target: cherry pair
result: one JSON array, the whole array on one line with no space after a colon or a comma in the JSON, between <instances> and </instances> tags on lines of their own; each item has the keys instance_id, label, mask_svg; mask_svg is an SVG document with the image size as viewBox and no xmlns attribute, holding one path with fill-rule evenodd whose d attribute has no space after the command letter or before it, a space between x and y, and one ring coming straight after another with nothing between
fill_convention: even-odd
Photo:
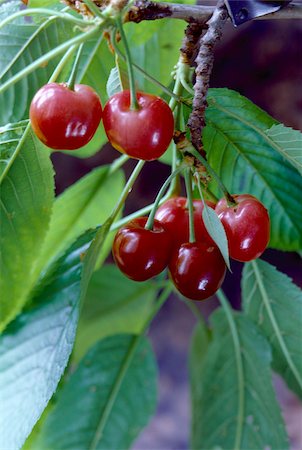
<instances>
[{"instance_id":1,"label":"cherry pair","mask_svg":"<svg viewBox=\"0 0 302 450\"><path fill-rule=\"evenodd\" d=\"M194 200L194 219L197 241L189 244L189 214L186 205L187 199L183 197L173 197L166 202L157 210L152 230L145 229L145 225L147 221L147 217L140 217L131 221L117 232L113 246L113 255L117 265L124 274L135 281L144 281L158 274L168 266L171 277L177 289L186 297L197 300L201 300L209 297L214 294L221 285L225 275L226 267L220 252L206 231L202 218L203 203L199 200ZM210 202L209 206L214 207Z\"/></svg>"},{"instance_id":2,"label":"cherry pair","mask_svg":"<svg viewBox=\"0 0 302 450\"><path fill-rule=\"evenodd\" d=\"M30 116L32 128L39 139L50 148L70 150L78 149L88 143L95 133L102 118L104 126L108 139L117 150L134 158L146 160L153 160L158 158L166 151L172 138L174 130L174 120L172 112L168 105L161 98L145 93L137 93L138 110L130 109L130 91L122 91L112 96L106 104L103 111L99 97L91 87L84 85L75 85L74 89L70 89L67 84L49 83L41 88L33 98L30 108Z\"/></svg>"}]
</instances>

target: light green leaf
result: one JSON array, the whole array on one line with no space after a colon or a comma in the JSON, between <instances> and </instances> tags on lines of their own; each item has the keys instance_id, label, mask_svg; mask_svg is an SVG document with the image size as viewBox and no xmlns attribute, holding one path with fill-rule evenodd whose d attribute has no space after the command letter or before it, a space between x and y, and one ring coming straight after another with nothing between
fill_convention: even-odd
<instances>
[{"instance_id":1,"label":"light green leaf","mask_svg":"<svg viewBox=\"0 0 302 450\"><path fill-rule=\"evenodd\" d=\"M222 255L229 270L230 270L230 263L229 258L228 243L225 231L223 226L215 211L211 208L204 202L204 207L202 213L202 217L205 227L207 231L218 247Z\"/></svg>"},{"instance_id":2,"label":"light green leaf","mask_svg":"<svg viewBox=\"0 0 302 450\"><path fill-rule=\"evenodd\" d=\"M292 282L288 277L266 262L259 259L245 265L243 273L242 284L243 302L244 310L249 317L257 324L263 333L268 339L272 347L273 355L273 368L283 376L291 389L292 389L302 398L302 290Z\"/></svg>"},{"instance_id":3,"label":"light green leaf","mask_svg":"<svg viewBox=\"0 0 302 450\"><path fill-rule=\"evenodd\" d=\"M269 212L271 220L271 235L270 246L278 249L295 251L302 248L302 204L301 200L302 184L302 178L296 169L281 156L272 145L271 139L267 136L266 132L275 122L271 117L236 92L225 89L213 89L209 91L208 101L209 105L206 116L208 122L203 135L209 162L219 175L230 192L234 194L243 193L249 193L255 196L264 203Z\"/></svg>"},{"instance_id":4,"label":"light green leaf","mask_svg":"<svg viewBox=\"0 0 302 450\"><path fill-rule=\"evenodd\" d=\"M110 166L103 166L94 170L67 189L59 196L55 199L49 230L42 248L38 264L41 269L61 252L79 235L88 228L91 228L103 223L111 213L122 191L124 183L124 177L122 171L118 171L111 175L109 170ZM111 246L111 242L107 241L108 245L104 251L106 256Z\"/></svg>"},{"instance_id":5,"label":"light green leaf","mask_svg":"<svg viewBox=\"0 0 302 450\"><path fill-rule=\"evenodd\" d=\"M117 93L122 91L124 89L128 88L127 77L123 74L120 71L117 67L114 67L111 71L107 82L106 89L108 97L110 97ZM121 78L122 74L123 76L123 80Z\"/></svg>"},{"instance_id":6,"label":"light green leaf","mask_svg":"<svg viewBox=\"0 0 302 450\"><path fill-rule=\"evenodd\" d=\"M10 155L10 159L0 179L0 191L1 207L0 211L1 225L0 247L1 251L0 306L0 330L19 313L24 304L37 276L36 264L42 244L45 238L50 218L54 194L53 171L48 152L27 127L21 139L14 150L10 143L6 142L6 134L0 135L0 139L4 138L4 142L0 144L3 149L7 148Z\"/></svg>"},{"instance_id":7,"label":"light green leaf","mask_svg":"<svg viewBox=\"0 0 302 450\"><path fill-rule=\"evenodd\" d=\"M28 5L31 8L43 8L48 6L57 4L58 2L58 0L29 0Z\"/></svg>"},{"instance_id":8,"label":"light green leaf","mask_svg":"<svg viewBox=\"0 0 302 450\"><path fill-rule=\"evenodd\" d=\"M11 450L20 448L36 423L56 388L66 366L74 341L79 312L80 282L82 265L81 254L87 247L87 243L92 239L92 234L88 233L80 238L55 265L52 272L46 279L41 281L36 295L33 300L33 307L24 312L13 322L9 326L0 338L0 395L1 399L0 420L0 431L2 447Z\"/></svg>"},{"instance_id":9,"label":"light green leaf","mask_svg":"<svg viewBox=\"0 0 302 450\"><path fill-rule=\"evenodd\" d=\"M299 131L285 126L281 124L277 125L273 125L270 129L266 131L267 136L271 139L273 147L277 150L302 174L302 133Z\"/></svg>"},{"instance_id":10,"label":"light green leaf","mask_svg":"<svg viewBox=\"0 0 302 450\"><path fill-rule=\"evenodd\" d=\"M158 290L155 284L151 281L138 283L128 279L119 271L115 265L106 265L94 273L88 287L86 298L79 325L75 347L73 355L77 360L84 355L90 346L100 339L110 335L122 333L131 333L136 334L140 332L150 312Z\"/></svg>"},{"instance_id":11,"label":"light green leaf","mask_svg":"<svg viewBox=\"0 0 302 450\"><path fill-rule=\"evenodd\" d=\"M283 421L272 384L270 367L271 355L270 348L267 342L252 322L242 314L231 312L228 320L224 311L220 309L211 318L213 329L213 339L203 360L199 378L193 376L192 397L196 396L193 423L192 448L196 449L263 449L267 448L284 450L288 448L288 442ZM192 356L191 367L199 364L198 355L196 351ZM202 335L200 343L202 349L207 343Z\"/></svg>"},{"instance_id":12,"label":"light green leaf","mask_svg":"<svg viewBox=\"0 0 302 450\"><path fill-rule=\"evenodd\" d=\"M182 21L175 20L163 19L153 25L154 29L149 28L149 22L147 27L145 22L137 24L132 23L126 24L125 28L131 49L131 53L134 62L164 85L168 85L171 80L171 73L178 60L180 43L182 39L185 25ZM145 79L143 75L135 70L135 78L140 89L146 92L150 92L159 95L162 93L161 89ZM157 55L157 58L150 58L150 55Z\"/></svg>"},{"instance_id":13,"label":"light green leaf","mask_svg":"<svg viewBox=\"0 0 302 450\"><path fill-rule=\"evenodd\" d=\"M121 335L108 338L96 344L86 355L59 394L55 408L50 413L47 418L34 448L41 450L58 448L62 450L102 449L106 450L127 449L141 430L147 423L154 412L156 403L156 367L154 357L148 340L144 337L140 338L127 335Z\"/></svg>"}]
</instances>

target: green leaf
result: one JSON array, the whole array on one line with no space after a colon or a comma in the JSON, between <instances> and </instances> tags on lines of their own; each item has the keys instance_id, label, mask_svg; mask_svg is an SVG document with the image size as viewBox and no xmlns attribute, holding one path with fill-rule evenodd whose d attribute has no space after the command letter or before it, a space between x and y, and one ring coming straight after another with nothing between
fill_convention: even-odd
<instances>
[{"instance_id":1,"label":"green leaf","mask_svg":"<svg viewBox=\"0 0 302 450\"><path fill-rule=\"evenodd\" d=\"M275 125L266 131L267 136L272 140L272 146L277 150L302 174L302 133L298 131L280 124L281 125Z\"/></svg>"},{"instance_id":2,"label":"green leaf","mask_svg":"<svg viewBox=\"0 0 302 450\"><path fill-rule=\"evenodd\" d=\"M36 444L35 448L40 450L57 448L74 450L81 449L102 449L106 450L127 449L141 430L148 422L155 409L156 401L156 365L151 347L147 339L125 335L121 335L108 338L96 344L86 355L59 394L56 406L50 413L46 420Z\"/></svg>"},{"instance_id":3,"label":"green leaf","mask_svg":"<svg viewBox=\"0 0 302 450\"><path fill-rule=\"evenodd\" d=\"M53 171L48 152L27 127L21 139L15 149L7 141L6 133L0 135L0 139L4 138L3 147L3 152L7 147L10 158L0 179L1 217L1 233L0 240L1 254L0 303L1 307L0 322L0 330L19 313L24 304L36 278L36 263L48 228L54 196Z\"/></svg>"},{"instance_id":4,"label":"green leaf","mask_svg":"<svg viewBox=\"0 0 302 450\"><path fill-rule=\"evenodd\" d=\"M86 298L79 325L75 347L73 355L77 360L85 354L89 347L98 340L107 336L122 333L130 333L136 334L140 332L150 312L158 290L155 284L151 281L138 283L128 279L119 271L115 265L106 265L94 273L88 287Z\"/></svg>"},{"instance_id":5,"label":"green leaf","mask_svg":"<svg viewBox=\"0 0 302 450\"><path fill-rule=\"evenodd\" d=\"M292 282L288 277L266 262L258 259L245 265L243 273L242 283L243 303L245 313L256 323L271 343L273 354L273 368L283 376L291 389L295 391L302 398L302 293L301 289Z\"/></svg>"},{"instance_id":6,"label":"green leaf","mask_svg":"<svg viewBox=\"0 0 302 450\"><path fill-rule=\"evenodd\" d=\"M111 213L122 191L124 183L123 171L118 171L110 175L110 166L103 166L94 170L67 189L59 196L55 199L49 230L42 248L38 264L41 269L61 252L66 249L75 238L87 229L103 223ZM111 242L109 242L104 253L106 256L111 246Z\"/></svg>"},{"instance_id":7,"label":"green leaf","mask_svg":"<svg viewBox=\"0 0 302 450\"><path fill-rule=\"evenodd\" d=\"M207 124L203 136L209 162L219 175L226 186L231 193L250 193L262 201L269 211L271 222L271 235L270 246L278 249L295 251L302 248L302 204L301 200L302 184L302 178L295 168L282 157L272 145L271 139L267 136L266 132L275 122L271 117L236 92L225 89L211 89L208 97Z\"/></svg>"},{"instance_id":8,"label":"green leaf","mask_svg":"<svg viewBox=\"0 0 302 450\"><path fill-rule=\"evenodd\" d=\"M204 202L204 207L202 213L202 218L204 222L205 227L211 237L214 241L218 247L222 255L229 270L230 270L230 263L229 258L228 243L225 231L223 226L215 211L211 208Z\"/></svg>"},{"instance_id":9,"label":"green leaf","mask_svg":"<svg viewBox=\"0 0 302 450\"><path fill-rule=\"evenodd\" d=\"M54 18L47 18L41 23L35 23L26 17L22 17L0 29L0 71L2 84L44 54L66 41L66 36L70 37L74 36L74 25L60 19ZM0 124L5 124L9 122L15 122L28 117L28 112L30 103L36 91L43 85L47 83L57 64L61 57L57 57L50 60L40 68L12 86L0 95ZM0 6L0 21L13 12L18 11L21 3L17 0Z\"/></svg>"},{"instance_id":10,"label":"green leaf","mask_svg":"<svg viewBox=\"0 0 302 450\"><path fill-rule=\"evenodd\" d=\"M9 326L0 338L0 395L1 399L0 422L0 432L2 445L8 449L15 449L21 447L52 396L63 373L73 346L79 311L80 289L80 283L82 264L81 256L92 236L91 232L81 237L55 265L51 274L40 282L37 295L33 299L33 307L20 315Z\"/></svg>"},{"instance_id":11,"label":"green leaf","mask_svg":"<svg viewBox=\"0 0 302 450\"><path fill-rule=\"evenodd\" d=\"M272 384L270 367L271 353L269 345L252 322L241 313L230 312L229 319L220 308L211 318L213 329L213 339L203 359L199 377L193 376L192 395L195 400L193 423L192 448L196 449L262 449L267 448L284 450L288 448L288 442L283 421ZM198 371L199 359L198 352L193 352L191 359L191 366ZM200 344L202 350L207 344L205 337L201 335ZM195 341L195 350L199 344Z\"/></svg>"}]
</instances>

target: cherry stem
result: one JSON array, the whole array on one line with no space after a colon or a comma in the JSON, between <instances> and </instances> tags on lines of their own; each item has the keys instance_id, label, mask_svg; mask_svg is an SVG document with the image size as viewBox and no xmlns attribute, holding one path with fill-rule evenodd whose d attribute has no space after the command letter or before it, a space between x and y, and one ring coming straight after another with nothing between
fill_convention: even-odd
<instances>
[{"instance_id":1,"label":"cherry stem","mask_svg":"<svg viewBox=\"0 0 302 450\"><path fill-rule=\"evenodd\" d=\"M114 173L116 171L121 167L122 167L125 162L129 160L129 156L124 154L114 160L111 164L110 166L109 173L110 175Z\"/></svg>"},{"instance_id":2,"label":"cherry stem","mask_svg":"<svg viewBox=\"0 0 302 450\"><path fill-rule=\"evenodd\" d=\"M164 194L172 180L175 177L182 171L183 171L183 167L180 167L170 174L170 175L166 180L159 191L156 198L151 211L148 218L147 222L145 226L145 229L150 230L152 230L154 221L154 218L160 202Z\"/></svg>"},{"instance_id":3,"label":"cherry stem","mask_svg":"<svg viewBox=\"0 0 302 450\"><path fill-rule=\"evenodd\" d=\"M198 321L202 323L204 327L205 326L206 326L204 318L201 312L195 303L190 300L189 300L185 298L181 299L185 304L191 311Z\"/></svg>"},{"instance_id":4,"label":"cherry stem","mask_svg":"<svg viewBox=\"0 0 302 450\"><path fill-rule=\"evenodd\" d=\"M124 204L127 197L131 191L132 187L143 167L145 163L145 161L143 160L139 160L125 186L118 201L115 206L110 216L111 219L114 220L122 207Z\"/></svg>"},{"instance_id":5,"label":"cherry stem","mask_svg":"<svg viewBox=\"0 0 302 450\"><path fill-rule=\"evenodd\" d=\"M97 17L99 17L103 19L107 19L106 18L102 13L100 10L92 0L83 0L83 1L88 7L91 12Z\"/></svg>"},{"instance_id":6,"label":"cherry stem","mask_svg":"<svg viewBox=\"0 0 302 450\"><path fill-rule=\"evenodd\" d=\"M180 105L174 97L170 98L169 107L173 111L173 115L175 120L175 128L177 129L179 128L180 110ZM175 82L173 90L173 94L179 98L183 91L183 87L181 83L180 78L177 73ZM177 164L178 160L177 153L178 153L176 144L173 141L172 148L172 174L177 168ZM172 178L170 189L171 194L172 194L178 191L179 183L179 176Z\"/></svg>"},{"instance_id":7,"label":"cherry stem","mask_svg":"<svg viewBox=\"0 0 302 450\"><path fill-rule=\"evenodd\" d=\"M20 17L29 15L31 16L36 14L39 15L43 15L59 18L70 22L74 24L79 26L83 26L87 27L88 23L86 20L75 17L72 15L64 12L67 8L61 11L57 11L45 8L27 8L10 15L10 16L0 22L0 29L11 22Z\"/></svg>"},{"instance_id":8,"label":"cherry stem","mask_svg":"<svg viewBox=\"0 0 302 450\"><path fill-rule=\"evenodd\" d=\"M130 109L133 110L137 110L140 108L139 107L136 95L135 82L132 60L130 49L128 45L127 39L124 31L122 22L120 17L119 16L116 20L117 26L120 34L124 45L126 55L126 59L128 72L130 89Z\"/></svg>"},{"instance_id":9,"label":"cherry stem","mask_svg":"<svg viewBox=\"0 0 302 450\"><path fill-rule=\"evenodd\" d=\"M176 101L171 106L169 102L170 107L173 111L177 103L182 103L188 106L188 107L192 107L192 105L175 93L174 90L172 91L151 75L149 74L143 69L138 65L132 61L132 65L134 69L135 69L139 72L148 80ZM111 43L117 55L124 61L126 61L126 57L119 48L115 37L115 29L111 34Z\"/></svg>"},{"instance_id":10,"label":"cherry stem","mask_svg":"<svg viewBox=\"0 0 302 450\"><path fill-rule=\"evenodd\" d=\"M48 83L55 82L63 69L66 63L74 51L76 50L77 46L74 45L70 47L61 59L51 76L48 81Z\"/></svg>"},{"instance_id":11,"label":"cherry stem","mask_svg":"<svg viewBox=\"0 0 302 450\"><path fill-rule=\"evenodd\" d=\"M222 182L220 178L212 168L204 157L192 146L192 147L185 149L191 154L202 163L207 170L210 175L215 179L224 195L226 199L228 206L233 206L237 205L236 201L228 191L225 186Z\"/></svg>"},{"instance_id":12,"label":"cherry stem","mask_svg":"<svg viewBox=\"0 0 302 450\"><path fill-rule=\"evenodd\" d=\"M83 48L84 43L81 43L78 48L78 49L73 65L69 79L67 83L67 85L70 90L74 90L75 84L76 79L78 71L80 59Z\"/></svg>"},{"instance_id":13,"label":"cherry stem","mask_svg":"<svg viewBox=\"0 0 302 450\"><path fill-rule=\"evenodd\" d=\"M194 210L193 206L192 189L191 170L189 167L185 172L185 183L187 195L187 205L189 212L189 241L190 243L194 243L196 239L195 237L194 218Z\"/></svg>"},{"instance_id":14,"label":"cherry stem","mask_svg":"<svg viewBox=\"0 0 302 450\"><path fill-rule=\"evenodd\" d=\"M197 180L197 184L199 193L203 203L205 203L204 196L202 189L204 188L205 191L212 201L213 200L216 204L218 200L218 199L215 195L204 186L201 181L198 172L195 173L195 177Z\"/></svg>"}]
</instances>

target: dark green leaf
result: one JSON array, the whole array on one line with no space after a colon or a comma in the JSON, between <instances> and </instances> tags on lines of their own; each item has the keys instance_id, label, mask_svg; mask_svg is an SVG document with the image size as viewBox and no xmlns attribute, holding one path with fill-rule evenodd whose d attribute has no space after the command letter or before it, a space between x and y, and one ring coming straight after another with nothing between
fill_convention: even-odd
<instances>
[{"instance_id":1,"label":"dark green leaf","mask_svg":"<svg viewBox=\"0 0 302 450\"><path fill-rule=\"evenodd\" d=\"M20 312L37 277L36 263L40 252L42 243L45 238L50 218L54 195L53 176L53 171L48 152L27 127L17 146L13 148L12 143L5 142L5 135L0 135L0 139L4 138L4 142L0 144L4 152L7 147L10 158L0 179L1 215L1 234L0 238L1 256L0 301L1 307L0 330Z\"/></svg>"},{"instance_id":2,"label":"dark green leaf","mask_svg":"<svg viewBox=\"0 0 302 450\"><path fill-rule=\"evenodd\" d=\"M204 203L204 206L202 214L203 221L206 228L209 234L214 241L218 247L222 255L229 270L230 270L230 263L229 258L228 243L225 231L223 226L215 211Z\"/></svg>"},{"instance_id":3,"label":"dark green leaf","mask_svg":"<svg viewBox=\"0 0 302 450\"><path fill-rule=\"evenodd\" d=\"M210 164L216 170L231 193L250 193L262 201L269 211L271 222L271 235L270 246L282 250L298 250L302 248L302 204L301 200L302 184L302 178L296 169L281 156L275 149L270 138L266 135L266 130L276 122L264 112L236 92L225 89L211 89L208 98L209 106L207 110L207 126L204 131L204 142Z\"/></svg>"},{"instance_id":4,"label":"dark green leaf","mask_svg":"<svg viewBox=\"0 0 302 450\"><path fill-rule=\"evenodd\" d=\"M146 425L154 411L156 403L156 368L153 353L147 339L125 335L120 335L108 338L96 344L86 355L59 394L57 404L47 417L41 433L36 442L35 448L40 450L57 448L64 450L102 449L107 450L128 449L142 428Z\"/></svg>"},{"instance_id":5,"label":"dark green leaf","mask_svg":"<svg viewBox=\"0 0 302 450\"><path fill-rule=\"evenodd\" d=\"M192 397L194 398L192 447L194 450L219 448L224 449L263 449L267 448L284 450L288 448L288 443L283 421L272 384L270 367L271 355L270 348L267 342L252 322L242 314L230 312L229 321L224 311L220 309L212 317L211 322L213 326L213 339L208 348L206 355L202 356L202 363L200 368L199 356L197 351L198 343L194 343L195 350L191 358L191 368L197 372L192 374ZM207 340L204 332L200 338L200 345L202 352L207 345ZM199 378L195 375L199 373Z\"/></svg>"},{"instance_id":6,"label":"dark green leaf","mask_svg":"<svg viewBox=\"0 0 302 450\"><path fill-rule=\"evenodd\" d=\"M192 415L191 424L192 436L195 436L198 431L200 418L199 417L200 399L202 392L202 384L200 381L203 375L205 355L206 355L211 340L209 331L203 321L200 320L194 330L191 341L189 360L190 375L191 395Z\"/></svg>"},{"instance_id":7,"label":"dark green leaf","mask_svg":"<svg viewBox=\"0 0 302 450\"><path fill-rule=\"evenodd\" d=\"M281 125L274 125L273 127L266 131L267 136L271 139L273 147L277 150L302 174L302 132L283 126L285 125L279 124Z\"/></svg>"},{"instance_id":8,"label":"dark green leaf","mask_svg":"<svg viewBox=\"0 0 302 450\"><path fill-rule=\"evenodd\" d=\"M124 333L131 333L135 334L140 332L149 314L158 289L154 283L150 281L138 283L128 279L113 265L106 265L94 273L88 287L85 303L79 325L75 347L73 355L77 360L81 357L94 342L109 335Z\"/></svg>"},{"instance_id":9,"label":"dark green leaf","mask_svg":"<svg viewBox=\"0 0 302 450\"><path fill-rule=\"evenodd\" d=\"M79 310L80 284L82 265L81 255L92 237L90 232L78 240L56 264L50 276L41 281L37 294L33 299L33 307L20 315L15 321L11 323L0 339L0 395L1 399L0 420L0 431L2 447L8 449L16 449L21 447L52 396L63 373L73 346Z\"/></svg>"},{"instance_id":10,"label":"dark green leaf","mask_svg":"<svg viewBox=\"0 0 302 450\"><path fill-rule=\"evenodd\" d=\"M261 260L256 260L245 265L242 282L243 303L245 312L260 328L269 340L271 344L273 352L273 368L283 376L290 387L302 398L302 293L301 289L297 286L284 274L276 270L275 267Z\"/></svg>"}]
</instances>

